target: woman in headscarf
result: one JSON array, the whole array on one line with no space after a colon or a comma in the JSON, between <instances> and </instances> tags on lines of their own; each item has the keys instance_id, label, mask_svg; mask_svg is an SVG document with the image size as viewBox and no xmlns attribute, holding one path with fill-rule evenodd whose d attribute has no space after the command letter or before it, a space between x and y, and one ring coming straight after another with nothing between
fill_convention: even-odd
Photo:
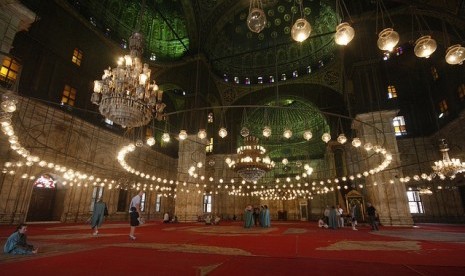
<instances>
[{"instance_id":1,"label":"woman in headscarf","mask_svg":"<svg viewBox=\"0 0 465 276\"><path fill-rule=\"evenodd\" d=\"M106 205L102 200L100 197L94 205L94 207L91 219L91 227L93 231L94 229L93 235L97 235L98 233L98 229L102 224L104 220L105 214Z\"/></svg>"}]
</instances>

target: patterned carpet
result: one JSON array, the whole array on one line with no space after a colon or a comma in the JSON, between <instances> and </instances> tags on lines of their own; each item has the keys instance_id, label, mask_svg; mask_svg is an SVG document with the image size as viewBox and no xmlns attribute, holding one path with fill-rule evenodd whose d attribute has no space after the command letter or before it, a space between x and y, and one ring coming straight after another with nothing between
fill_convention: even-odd
<instances>
[{"instance_id":1,"label":"patterned carpet","mask_svg":"<svg viewBox=\"0 0 465 276\"><path fill-rule=\"evenodd\" d=\"M187 223L167 224L152 222L136 228L136 240L132 241L128 239L129 226L125 223L107 223L99 229L99 235L93 236L89 225L77 224L35 224L29 226L28 237L29 242L39 247L39 254L31 256L12 256L4 254L0 256L0 271L12 271L7 275L23 275L28 272L53 275L126 275L133 272L133 265L138 265L138 275L279 275L297 273L311 269L316 269L316 275L326 275L324 266L331 265L335 271L358 271L357 275L370 275L372 271L378 271L378 275L404 274L417 275L465 275L465 226L429 225L412 228L383 227L381 231L373 232L367 227L361 226L358 232L348 227L336 230L318 228L314 222L274 222L270 228L255 227L248 229L243 228L241 222L225 222L220 225L209 226L199 223ZM15 227L2 225L0 229L0 238L4 241Z\"/></svg>"}]
</instances>

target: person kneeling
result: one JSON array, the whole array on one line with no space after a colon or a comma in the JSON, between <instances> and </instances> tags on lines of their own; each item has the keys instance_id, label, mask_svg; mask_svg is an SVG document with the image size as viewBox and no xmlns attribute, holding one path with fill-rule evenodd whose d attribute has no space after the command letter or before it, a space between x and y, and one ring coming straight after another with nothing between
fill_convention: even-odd
<instances>
[{"instance_id":1,"label":"person kneeling","mask_svg":"<svg viewBox=\"0 0 465 276\"><path fill-rule=\"evenodd\" d=\"M9 236L4 246L4 253L16 255L24 255L35 254L38 252L38 248L34 248L33 245L28 244L27 241L26 230L27 232L27 225L22 223L17 228L15 232Z\"/></svg>"},{"instance_id":2,"label":"person kneeling","mask_svg":"<svg viewBox=\"0 0 465 276\"><path fill-rule=\"evenodd\" d=\"M318 227L321 228L327 228L329 227L328 224L325 223L323 219L324 218L320 218L318 222Z\"/></svg>"}]
</instances>

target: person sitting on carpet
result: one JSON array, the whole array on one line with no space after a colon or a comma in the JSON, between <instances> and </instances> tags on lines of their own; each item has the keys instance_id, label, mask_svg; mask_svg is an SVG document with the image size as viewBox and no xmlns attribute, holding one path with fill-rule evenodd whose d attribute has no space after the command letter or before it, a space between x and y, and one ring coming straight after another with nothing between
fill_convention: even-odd
<instances>
[{"instance_id":1,"label":"person sitting on carpet","mask_svg":"<svg viewBox=\"0 0 465 276\"><path fill-rule=\"evenodd\" d=\"M27 238L26 234L27 228L27 224L21 223L17 227L15 232L9 236L4 246L4 253L8 254L17 255L23 255L38 254L38 248L34 248L34 246L27 243Z\"/></svg>"},{"instance_id":2,"label":"person sitting on carpet","mask_svg":"<svg viewBox=\"0 0 465 276\"><path fill-rule=\"evenodd\" d=\"M209 215L208 214L205 218L205 224L207 225L211 225L211 216Z\"/></svg>"},{"instance_id":3,"label":"person sitting on carpet","mask_svg":"<svg viewBox=\"0 0 465 276\"><path fill-rule=\"evenodd\" d=\"M324 221L324 218L320 218L318 221L318 227L321 228L327 228L329 227L328 224L327 225Z\"/></svg>"},{"instance_id":4,"label":"person sitting on carpet","mask_svg":"<svg viewBox=\"0 0 465 276\"><path fill-rule=\"evenodd\" d=\"M215 215L214 218L213 223L214 225L218 225L221 219L218 215Z\"/></svg>"},{"instance_id":5,"label":"person sitting on carpet","mask_svg":"<svg viewBox=\"0 0 465 276\"><path fill-rule=\"evenodd\" d=\"M170 221L169 217L169 213L167 212L165 212L163 219L163 223L169 223Z\"/></svg>"}]
</instances>

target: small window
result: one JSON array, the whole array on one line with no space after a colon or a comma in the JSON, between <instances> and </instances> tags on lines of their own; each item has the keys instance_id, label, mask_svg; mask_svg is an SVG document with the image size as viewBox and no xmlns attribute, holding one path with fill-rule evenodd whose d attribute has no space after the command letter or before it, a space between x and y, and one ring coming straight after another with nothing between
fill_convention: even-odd
<instances>
[{"instance_id":1,"label":"small window","mask_svg":"<svg viewBox=\"0 0 465 276\"><path fill-rule=\"evenodd\" d=\"M284 72L281 76L281 80L284 81L288 78L287 77L285 73Z\"/></svg>"},{"instance_id":2,"label":"small window","mask_svg":"<svg viewBox=\"0 0 465 276\"><path fill-rule=\"evenodd\" d=\"M68 85L65 85L62 96L61 104L66 104L70 106L74 106L75 105L76 93L76 89Z\"/></svg>"},{"instance_id":3,"label":"small window","mask_svg":"<svg viewBox=\"0 0 465 276\"><path fill-rule=\"evenodd\" d=\"M5 57L1 68L0 71L0 82L1 84L5 84L5 86L9 88L10 87L14 84L17 78L18 73L20 66L20 65L16 60L9 57Z\"/></svg>"},{"instance_id":4,"label":"small window","mask_svg":"<svg viewBox=\"0 0 465 276\"><path fill-rule=\"evenodd\" d=\"M269 76L269 79L270 83L274 83L274 81L275 81L273 76Z\"/></svg>"},{"instance_id":5,"label":"small window","mask_svg":"<svg viewBox=\"0 0 465 276\"><path fill-rule=\"evenodd\" d=\"M440 110L439 118L441 118L448 115L448 108L447 101L445 100L443 100L438 103L439 112Z\"/></svg>"},{"instance_id":6,"label":"small window","mask_svg":"<svg viewBox=\"0 0 465 276\"><path fill-rule=\"evenodd\" d=\"M407 134L406 129L405 121L403 116L398 116L393 119L393 124L395 132L395 135L398 136L406 135Z\"/></svg>"},{"instance_id":7,"label":"small window","mask_svg":"<svg viewBox=\"0 0 465 276\"><path fill-rule=\"evenodd\" d=\"M397 93L396 89L394 85L389 85L387 89L388 93L388 97L389 99L396 98L397 98Z\"/></svg>"},{"instance_id":8,"label":"small window","mask_svg":"<svg viewBox=\"0 0 465 276\"><path fill-rule=\"evenodd\" d=\"M93 188L92 199L90 206L90 211L93 211L94 207L94 205L98 200L98 199L103 197L104 187L98 186L96 186Z\"/></svg>"},{"instance_id":9,"label":"small window","mask_svg":"<svg viewBox=\"0 0 465 276\"><path fill-rule=\"evenodd\" d=\"M461 86L460 84L457 90L458 96L460 100L460 101L464 101L465 99L465 84L461 84Z\"/></svg>"},{"instance_id":10,"label":"small window","mask_svg":"<svg viewBox=\"0 0 465 276\"><path fill-rule=\"evenodd\" d=\"M439 79L439 75L436 67L432 66L431 68L431 72L433 80L435 81Z\"/></svg>"},{"instance_id":11,"label":"small window","mask_svg":"<svg viewBox=\"0 0 465 276\"><path fill-rule=\"evenodd\" d=\"M418 191L407 191L408 202L409 204L410 213L415 214L423 214L424 212L423 205Z\"/></svg>"},{"instance_id":12,"label":"small window","mask_svg":"<svg viewBox=\"0 0 465 276\"><path fill-rule=\"evenodd\" d=\"M209 143L206 147L206 152L208 153L212 153L213 151L213 147L214 141L212 137L211 136Z\"/></svg>"},{"instance_id":13,"label":"small window","mask_svg":"<svg viewBox=\"0 0 465 276\"><path fill-rule=\"evenodd\" d=\"M82 65L81 64L81 63L83 56L83 52L77 48L75 48L73 52L72 61L74 63L78 66Z\"/></svg>"},{"instance_id":14,"label":"small window","mask_svg":"<svg viewBox=\"0 0 465 276\"><path fill-rule=\"evenodd\" d=\"M161 210L161 204L162 196L161 194L157 194L156 199L155 206L155 210L156 212L160 212Z\"/></svg>"},{"instance_id":15,"label":"small window","mask_svg":"<svg viewBox=\"0 0 465 276\"><path fill-rule=\"evenodd\" d=\"M210 195L204 195L203 200L203 209L204 213L211 213L212 209L212 196Z\"/></svg>"},{"instance_id":16,"label":"small window","mask_svg":"<svg viewBox=\"0 0 465 276\"><path fill-rule=\"evenodd\" d=\"M299 75L298 76L298 71L293 71L293 78L297 78Z\"/></svg>"},{"instance_id":17,"label":"small window","mask_svg":"<svg viewBox=\"0 0 465 276\"><path fill-rule=\"evenodd\" d=\"M250 85L250 78L246 77L245 79L245 83L246 85Z\"/></svg>"}]
</instances>

